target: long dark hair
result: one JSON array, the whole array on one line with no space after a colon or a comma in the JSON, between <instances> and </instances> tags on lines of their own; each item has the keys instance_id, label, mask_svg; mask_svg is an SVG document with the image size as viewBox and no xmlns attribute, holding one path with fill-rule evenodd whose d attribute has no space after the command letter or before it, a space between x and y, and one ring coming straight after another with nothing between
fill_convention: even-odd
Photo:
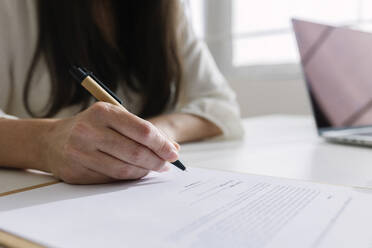
<instances>
[{"instance_id":1,"label":"long dark hair","mask_svg":"<svg viewBox=\"0 0 372 248\"><path fill-rule=\"evenodd\" d=\"M141 117L150 117L162 113L168 106L172 106L177 101L182 71L177 44L176 34L179 6L178 0L110 0L110 7L115 28L113 44L109 42L97 24L97 17L94 13L91 3L97 3L103 5L104 0L66 0L60 1L38 0L39 36L38 45L30 68L28 77L23 94L23 99L27 110L32 116L47 117L54 116L60 109L73 105L79 105L83 108L87 107L91 96L71 78L68 71L72 64L83 66L94 72L114 91L118 89L119 83L123 82L120 88L132 90L140 95L143 107L140 113ZM29 103L29 92L31 85L33 72L42 55L45 59L51 76L51 94L47 105L42 113L35 113Z\"/></svg>"}]
</instances>

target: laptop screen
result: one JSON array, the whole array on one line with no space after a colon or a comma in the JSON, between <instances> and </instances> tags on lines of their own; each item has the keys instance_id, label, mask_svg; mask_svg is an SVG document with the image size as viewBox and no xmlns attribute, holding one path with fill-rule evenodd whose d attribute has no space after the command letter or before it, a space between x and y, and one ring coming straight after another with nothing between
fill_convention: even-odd
<instances>
[{"instance_id":1,"label":"laptop screen","mask_svg":"<svg viewBox=\"0 0 372 248\"><path fill-rule=\"evenodd\" d=\"M305 79L310 96L314 113L318 128L346 128L372 125L372 34L343 27L335 27L297 20L293 20L293 26L297 40Z\"/></svg>"}]
</instances>

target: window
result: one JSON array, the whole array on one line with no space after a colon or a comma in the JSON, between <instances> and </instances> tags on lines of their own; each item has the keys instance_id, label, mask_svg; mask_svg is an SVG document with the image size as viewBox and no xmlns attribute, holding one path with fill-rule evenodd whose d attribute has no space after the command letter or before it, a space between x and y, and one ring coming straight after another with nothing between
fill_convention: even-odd
<instances>
[{"instance_id":1,"label":"window","mask_svg":"<svg viewBox=\"0 0 372 248\"><path fill-rule=\"evenodd\" d=\"M372 31L372 0L189 0L193 23L197 30L198 36L206 41L220 68L224 73L234 77L241 75L248 77L264 77L271 76L275 78L288 77L293 77L299 73L298 63L299 59L295 40L290 21L292 17L318 22L336 25L348 25L368 31Z\"/></svg>"}]
</instances>

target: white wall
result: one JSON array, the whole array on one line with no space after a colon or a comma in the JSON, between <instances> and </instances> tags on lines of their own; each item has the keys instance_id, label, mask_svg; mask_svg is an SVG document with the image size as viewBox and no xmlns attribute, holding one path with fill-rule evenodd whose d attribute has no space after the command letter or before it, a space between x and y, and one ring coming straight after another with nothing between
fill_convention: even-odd
<instances>
[{"instance_id":1,"label":"white wall","mask_svg":"<svg viewBox=\"0 0 372 248\"><path fill-rule=\"evenodd\" d=\"M247 117L272 114L293 114L297 115L302 114L311 114L311 110L309 101L305 86L302 80L262 81L229 80L231 87L235 90L241 109L242 117Z\"/></svg>"}]
</instances>

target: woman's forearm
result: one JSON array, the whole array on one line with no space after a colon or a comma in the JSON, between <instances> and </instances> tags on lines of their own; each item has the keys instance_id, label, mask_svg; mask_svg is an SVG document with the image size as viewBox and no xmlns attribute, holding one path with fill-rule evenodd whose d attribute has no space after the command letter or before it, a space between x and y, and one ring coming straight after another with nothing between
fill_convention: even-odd
<instances>
[{"instance_id":1,"label":"woman's forearm","mask_svg":"<svg viewBox=\"0 0 372 248\"><path fill-rule=\"evenodd\" d=\"M0 167L28 168L49 171L43 160L44 154L46 148L45 137L53 126L56 120L50 119L37 119L13 120L0 118ZM166 133L169 137L177 142L185 142L194 141L219 135L221 134L221 130L211 122L196 116L188 114L171 114L164 115L150 119L149 121Z\"/></svg>"},{"instance_id":2,"label":"woman's forearm","mask_svg":"<svg viewBox=\"0 0 372 248\"><path fill-rule=\"evenodd\" d=\"M75 144L82 135L72 134L75 138L72 140L82 155L77 156L72 152L72 159L61 150L64 150L63 141L72 135L67 132L71 124L75 123L74 130L81 126L87 128L90 133L94 131L89 125L91 117L87 116L88 123L84 123L84 115L70 120L44 119L12 120L0 118L0 167L6 167L30 169L36 169L51 172L57 177L69 182L76 183L88 183L107 182L116 178L125 179L137 178L146 174L141 172L135 173L128 175L115 172L116 164L108 164L106 169L97 173L94 168L89 170L84 168L94 165L94 157L95 153L85 153L79 148L84 148L88 149L93 143L99 146L105 147L105 144L117 144L121 146L113 147L107 150L110 151L120 150L120 155L124 150L129 158L134 156L130 149L125 146L124 138L120 135L115 135L121 140L113 143L113 140L108 137L112 132L111 128L107 130L108 134L90 135L89 137L81 138L87 144ZM183 142L194 141L215 136L221 134L221 130L214 124L202 118L193 115L185 114L171 114L157 117L150 120L155 126L163 130L163 132L176 142ZM128 122L128 117L125 117L120 127ZM124 162L124 158L119 158L122 160L114 160L119 164ZM90 110L93 116L97 116L96 112ZM100 164L108 161L98 159ZM161 137L154 134L147 137ZM122 169L119 165L119 170L127 168L123 165ZM161 147L154 142L154 147ZM105 153L95 152L100 156ZM86 125L76 125L81 122ZM101 145L99 137L103 138ZM111 142L106 142L106 136ZM97 142L92 142L91 139L98 140ZM100 127L98 131L105 131ZM94 127L97 121L93 121ZM142 127L139 123L137 127ZM96 151L96 147L91 148ZM146 166L141 163L140 166ZM151 162L152 165L157 163Z\"/></svg>"},{"instance_id":3,"label":"woman's forearm","mask_svg":"<svg viewBox=\"0 0 372 248\"><path fill-rule=\"evenodd\" d=\"M195 141L216 136L222 134L222 132L216 125L209 121L200 117L190 114L173 113L173 114L163 115L149 119L153 124L167 134L169 137L177 142L186 142Z\"/></svg>"},{"instance_id":4,"label":"woman's forearm","mask_svg":"<svg viewBox=\"0 0 372 248\"><path fill-rule=\"evenodd\" d=\"M59 119L9 120L0 118L0 166L18 168L28 168L41 170L53 173L54 176L66 182L77 184L105 183L117 180L136 179L146 176L150 171L165 172L168 168L166 163L178 160L178 147L152 124L128 112L117 106L102 102L98 102L71 118Z\"/></svg>"},{"instance_id":5,"label":"woman's forearm","mask_svg":"<svg viewBox=\"0 0 372 248\"><path fill-rule=\"evenodd\" d=\"M43 155L44 137L47 131L51 127L51 123L55 120L46 119L24 120L13 120L0 118L0 167L29 168L47 171L42 160Z\"/></svg>"}]
</instances>

